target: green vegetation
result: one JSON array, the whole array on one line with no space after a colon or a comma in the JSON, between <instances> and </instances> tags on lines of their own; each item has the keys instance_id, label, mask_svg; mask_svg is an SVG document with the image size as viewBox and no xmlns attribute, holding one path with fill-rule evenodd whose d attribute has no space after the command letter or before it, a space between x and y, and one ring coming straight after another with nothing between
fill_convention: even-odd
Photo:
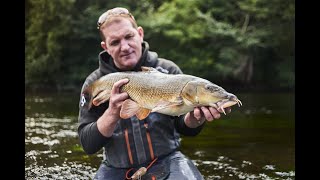
<instances>
[{"instance_id":1,"label":"green vegetation","mask_svg":"<svg viewBox=\"0 0 320 180\"><path fill-rule=\"evenodd\" d=\"M239 89L279 90L283 89L293 90L295 86L295 54L294 49L295 1L285 0L231 0L227 1L219 0L212 1L208 0L152 0L131 1L127 0L112 0L108 1L96 0L88 2L83 0L44 0L40 1L34 0L26 0L26 7L25 26L26 31L25 56L25 79L26 90L51 90L55 91L74 90L79 91L86 76L98 66L98 54L101 50L99 33L96 27L96 22L100 14L112 7L121 6L128 8L134 14L137 21L145 30L145 40L149 42L151 50L158 52L159 56L172 60L178 64L184 72L205 78L225 87Z\"/></svg>"}]
</instances>

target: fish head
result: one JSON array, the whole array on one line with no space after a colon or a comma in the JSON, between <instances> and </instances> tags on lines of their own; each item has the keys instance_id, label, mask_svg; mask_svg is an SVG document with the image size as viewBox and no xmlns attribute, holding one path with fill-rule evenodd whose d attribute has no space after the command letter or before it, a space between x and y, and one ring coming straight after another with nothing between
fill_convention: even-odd
<instances>
[{"instance_id":1,"label":"fish head","mask_svg":"<svg viewBox=\"0 0 320 180\"><path fill-rule=\"evenodd\" d=\"M182 92L182 97L186 99L187 99L188 103L191 104L196 107L199 106L209 106L217 108L220 112L220 110L225 113L224 108L232 106L236 104L240 106L242 105L241 101L237 98L237 96L233 94L226 91L226 90L219 86L209 81L202 79L197 79L199 80L194 80L187 83Z\"/></svg>"}]
</instances>

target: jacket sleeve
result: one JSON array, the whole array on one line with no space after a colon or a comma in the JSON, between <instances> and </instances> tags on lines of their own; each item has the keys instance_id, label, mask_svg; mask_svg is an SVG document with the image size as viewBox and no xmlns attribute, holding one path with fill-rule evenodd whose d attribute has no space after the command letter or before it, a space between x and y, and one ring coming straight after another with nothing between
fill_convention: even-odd
<instances>
[{"instance_id":1,"label":"jacket sleeve","mask_svg":"<svg viewBox=\"0 0 320 180\"><path fill-rule=\"evenodd\" d=\"M78 127L78 131L80 142L81 145L84 151L88 154L93 154L97 152L107 143L109 138L104 137L99 131L97 127L97 123L95 122L94 122L87 124L83 124Z\"/></svg>"},{"instance_id":2,"label":"jacket sleeve","mask_svg":"<svg viewBox=\"0 0 320 180\"><path fill-rule=\"evenodd\" d=\"M178 117L176 117L175 122L175 127L178 132L179 133L186 136L195 136L199 134L203 128L205 123L204 123L201 125L195 128L190 128L185 124L184 119L185 115Z\"/></svg>"},{"instance_id":3,"label":"jacket sleeve","mask_svg":"<svg viewBox=\"0 0 320 180\"><path fill-rule=\"evenodd\" d=\"M84 94L83 91L84 88L86 83L85 83L81 91L79 106L79 113L78 120L79 124L78 128L78 132L80 143L84 151L88 154L93 154L99 151L105 144L109 142L110 138L104 137L100 132L97 127L97 121L104 111L105 111L106 107L95 107L88 110L88 105L89 99L88 95Z\"/></svg>"}]
</instances>

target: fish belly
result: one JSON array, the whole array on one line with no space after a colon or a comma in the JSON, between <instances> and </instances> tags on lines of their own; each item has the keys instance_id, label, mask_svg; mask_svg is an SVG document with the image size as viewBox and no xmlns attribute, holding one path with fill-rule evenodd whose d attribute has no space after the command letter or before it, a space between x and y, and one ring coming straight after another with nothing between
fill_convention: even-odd
<instances>
[{"instance_id":1,"label":"fish belly","mask_svg":"<svg viewBox=\"0 0 320 180\"><path fill-rule=\"evenodd\" d=\"M157 111L156 112L169 115L174 116L179 116L187 113L191 111L193 111L194 107L193 106L185 105L187 104L183 104L181 105L169 107L162 109L161 109Z\"/></svg>"}]
</instances>

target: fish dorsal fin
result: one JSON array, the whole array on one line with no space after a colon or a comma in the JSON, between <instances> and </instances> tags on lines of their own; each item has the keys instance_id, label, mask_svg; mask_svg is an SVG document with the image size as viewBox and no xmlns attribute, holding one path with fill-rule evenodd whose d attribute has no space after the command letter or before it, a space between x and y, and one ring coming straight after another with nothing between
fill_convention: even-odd
<instances>
[{"instance_id":1,"label":"fish dorsal fin","mask_svg":"<svg viewBox=\"0 0 320 180\"><path fill-rule=\"evenodd\" d=\"M98 93L97 96L93 98L92 103L93 105L98 106L103 103L109 100L111 92L110 90L106 89Z\"/></svg>"},{"instance_id":2,"label":"fish dorsal fin","mask_svg":"<svg viewBox=\"0 0 320 180\"><path fill-rule=\"evenodd\" d=\"M140 106L139 105L139 104L134 101L130 99L128 99L123 102L120 112L120 117L124 119L130 118L131 117L135 115L136 115L139 120L143 120L144 119L148 116L151 111L152 110L144 108Z\"/></svg>"},{"instance_id":3,"label":"fish dorsal fin","mask_svg":"<svg viewBox=\"0 0 320 180\"><path fill-rule=\"evenodd\" d=\"M152 109L152 112L155 112L160 110L166 108L174 106L177 106L183 104L183 100L182 97L178 96L180 97L178 97L172 101L168 101L162 100L158 102L156 106Z\"/></svg>"},{"instance_id":4,"label":"fish dorsal fin","mask_svg":"<svg viewBox=\"0 0 320 180\"><path fill-rule=\"evenodd\" d=\"M141 69L143 72L147 72L158 71L156 69L152 67L142 66L141 65Z\"/></svg>"}]
</instances>

